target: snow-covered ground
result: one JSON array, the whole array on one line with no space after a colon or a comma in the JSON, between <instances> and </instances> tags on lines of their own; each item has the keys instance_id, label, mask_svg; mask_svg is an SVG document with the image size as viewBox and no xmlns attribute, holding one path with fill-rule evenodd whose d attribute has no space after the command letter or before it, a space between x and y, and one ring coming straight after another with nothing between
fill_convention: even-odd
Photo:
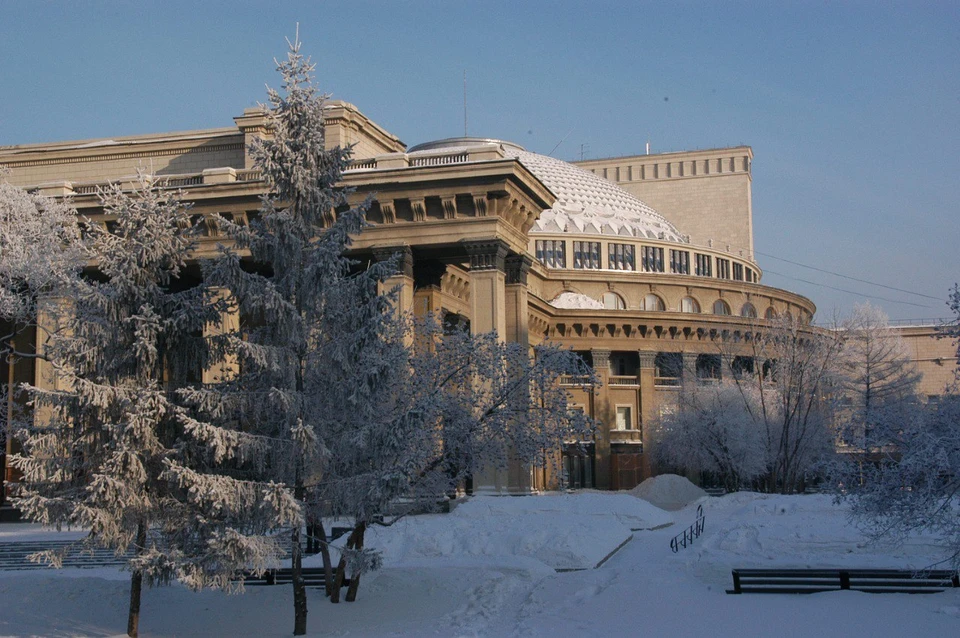
<instances>
[{"instance_id":1,"label":"snow-covered ground","mask_svg":"<svg viewBox=\"0 0 960 638\"><path fill-rule=\"evenodd\" d=\"M769 496L744 493L700 500L706 516L705 534L691 547L673 555L668 540L694 519L696 503L669 514L627 494L584 493L517 498L476 498L458 507L453 514L417 517L368 535L366 544L384 547L384 569L363 579L357 603L330 605L319 591L309 590L309 633L319 636L783 636L960 636L960 589L932 595L878 594L839 592L808 595L726 595L732 566L796 566L925 567L941 559L944 553L929 538L917 537L900 547L870 544L846 519L846 511L824 496ZM127 575L111 569L0 573L0 635L106 636L124 633L128 590ZM248 588L244 595L205 592L196 594L175 586L145 591L140 631L143 636L286 636L292 631L292 597L289 586ZM32 526L0 525L0 542L19 540L20 532L33 538L44 535ZM599 568L559 573L553 568L591 565L629 536L633 538ZM671 527L652 529L672 519Z\"/></svg>"}]
</instances>

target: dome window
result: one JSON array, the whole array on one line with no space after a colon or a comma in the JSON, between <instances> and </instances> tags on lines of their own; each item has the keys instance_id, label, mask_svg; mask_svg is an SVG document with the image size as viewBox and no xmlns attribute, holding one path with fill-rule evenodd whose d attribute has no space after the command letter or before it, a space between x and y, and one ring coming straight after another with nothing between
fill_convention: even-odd
<instances>
[{"instance_id":1,"label":"dome window","mask_svg":"<svg viewBox=\"0 0 960 638\"><path fill-rule=\"evenodd\" d=\"M599 269L602 267L600 261L600 242L589 242L573 241L574 263L574 268L579 269Z\"/></svg>"},{"instance_id":2,"label":"dome window","mask_svg":"<svg viewBox=\"0 0 960 638\"><path fill-rule=\"evenodd\" d=\"M608 268L612 270L635 271L634 246L629 244L613 243L608 244Z\"/></svg>"},{"instance_id":3,"label":"dome window","mask_svg":"<svg viewBox=\"0 0 960 638\"><path fill-rule=\"evenodd\" d=\"M642 262L644 272L664 272L664 257L663 248L657 247L644 246L641 248L642 254Z\"/></svg>"},{"instance_id":4,"label":"dome window","mask_svg":"<svg viewBox=\"0 0 960 638\"><path fill-rule=\"evenodd\" d=\"M670 264L671 272L677 274L682 274L686 275L690 274L690 255L689 251L678 250L670 249Z\"/></svg>"}]
</instances>

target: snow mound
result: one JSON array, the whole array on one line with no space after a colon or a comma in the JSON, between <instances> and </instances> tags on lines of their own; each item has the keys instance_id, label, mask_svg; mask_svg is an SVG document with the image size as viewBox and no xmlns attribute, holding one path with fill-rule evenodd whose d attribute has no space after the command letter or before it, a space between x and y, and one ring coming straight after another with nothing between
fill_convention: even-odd
<instances>
[{"instance_id":1,"label":"snow mound","mask_svg":"<svg viewBox=\"0 0 960 638\"><path fill-rule=\"evenodd\" d=\"M665 474L649 478L628 492L632 495L665 510L672 511L678 510L705 496L706 492L692 483L687 478L673 474Z\"/></svg>"},{"instance_id":2,"label":"snow mound","mask_svg":"<svg viewBox=\"0 0 960 638\"><path fill-rule=\"evenodd\" d=\"M603 309L604 307L602 303L584 294L572 292L563 292L549 302L553 307L563 309Z\"/></svg>"},{"instance_id":3,"label":"snow mound","mask_svg":"<svg viewBox=\"0 0 960 638\"><path fill-rule=\"evenodd\" d=\"M490 566L509 566L529 572L537 572L536 565L550 573L557 569L588 569L594 567L631 537L634 530L649 529L673 522L672 516L662 510L624 494L587 492L574 494L553 494L517 497L475 496L449 514L412 516L388 528L373 527L366 533L365 546L382 550L384 565L389 567L433 564L445 566L479 564Z\"/></svg>"}]
</instances>

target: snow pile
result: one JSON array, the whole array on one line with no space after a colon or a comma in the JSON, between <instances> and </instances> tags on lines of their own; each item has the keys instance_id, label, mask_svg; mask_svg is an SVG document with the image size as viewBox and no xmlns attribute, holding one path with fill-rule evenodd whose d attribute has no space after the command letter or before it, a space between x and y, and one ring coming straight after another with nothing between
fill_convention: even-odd
<instances>
[{"instance_id":1,"label":"snow pile","mask_svg":"<svg viewBox=\"0 0 960 638\"><path fill-rule=\"evenodd\" d=\"M603 309L604 307L602 303L584 294L572 292L563 292L549 302L554 308L569 309Z\"/></svg>"},{"instance_id":2,"label":"snow pile","mask_svg":"<svg viewBox=\"0 0 960 638\"><path fill-rule=\"evenodd\" d=\"M707 495L705 491L691 483L687 478L673 474L664 474L646 479L641 484L630 490L629 494L646 501L660 508L671 511L678 510Z\"/></svg>"},{"instance_id":3,"label":"snow pile","mask_svg":"<svg viewBox=\"0 0 960 638\"><path fill-rule=\"evenodd\" d=\"M450 514L409 517L388 528L372 528L367 534L365 546L383 550L385 566L407 566L415 564L457 565L474 564L513 566L533 570L592 568L629 538L634 530L648 529L671 523L672 515L623 493L588 493L511 497L477 496L458 507Z\"/></svg>"}]
</instances>

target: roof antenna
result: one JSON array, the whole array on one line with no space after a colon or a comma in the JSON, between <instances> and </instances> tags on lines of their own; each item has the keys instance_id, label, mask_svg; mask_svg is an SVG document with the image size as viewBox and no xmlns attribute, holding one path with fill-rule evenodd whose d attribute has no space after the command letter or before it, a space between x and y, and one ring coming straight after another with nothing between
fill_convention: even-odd
<instances>
[{"instance_id":1,"label":"roof antenna","mask_svg":"<svg viewBox=\"0 0 960 638\"><path fill-rule=\"evenodd\" d=\"M463 98L464 120L464 137L468 137L467 128L467 88L466 71L464 68L463 73Z\"/></svg>"},{"instance_id":2,"label":"roof antenna","mask_svg":"<svg viewBox=\"0 0 960 638\"><path fill-rule=\"evenodd\" d=\"M560 145L572 134L573 130L572 128L551 150L547 155L552 157L553 154Z\"/></svg>"}]
</instances>

